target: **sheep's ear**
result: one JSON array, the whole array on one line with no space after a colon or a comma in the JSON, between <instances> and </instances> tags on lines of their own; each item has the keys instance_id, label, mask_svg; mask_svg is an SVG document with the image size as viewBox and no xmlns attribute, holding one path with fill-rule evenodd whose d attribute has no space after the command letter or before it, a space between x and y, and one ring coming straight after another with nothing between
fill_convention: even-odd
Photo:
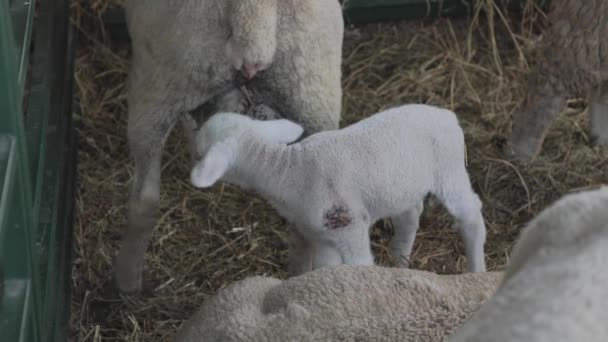
<instances>
[{"instance_id":1,"label":"sheep's ear","mask_svg":"<svg viewBox=\"0 0 608 342\"><path fill-rule=\"evenodd\" d=\"M261 133L273 141L281 143L290 143L296 141L302 134L304 130L300 125L291 121L284 119L275 120L259 121L258 122L262 131Z\"/></svg>"},{"instance_id":2,"label":"sheep's ear","mask_svg":"<svg viewBox=\"0 0 608 342\"><path fill-rule=\"evenodd\" d=\"M196 164L192 170L191 175L191 183L198 188L206 188L213 185L225 175L235 158L235 154L232 148L227 143L218 143L211 146L206 155L199 161Z\"/></svg>"}]
</instances>

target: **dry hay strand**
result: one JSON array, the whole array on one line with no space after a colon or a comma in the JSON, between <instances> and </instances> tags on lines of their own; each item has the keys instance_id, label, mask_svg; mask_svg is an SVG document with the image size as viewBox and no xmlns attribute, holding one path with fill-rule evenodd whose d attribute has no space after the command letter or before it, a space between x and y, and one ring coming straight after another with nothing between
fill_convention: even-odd
<instances>
[{"instance_id":1,"label":"dry hay strand","mask_svg":"<svg viewBox=\"0 0 608 342\"><path fill-rule=\"evenodd\" d=\"M269 275L284 278L287 258L286 222L258 197L223 183L208 191L195 190L189 184L188 156L178 128L171 136L164 154L161 199L161 218L146 257L145 290L141 295L123 296L118 294L111 280L112 260L126 222L127 192L132 173L126 140L125 80L128 68L128 49L113 46L102 26L102 13L121 1L73 2L73 22L80 34L80 45L77 52L75 76L79 141L78 188L75 226L71 335L76 341L164 341L206 298L235 281L254 275ZM343 125L352 123L379 110L402 103L428 103L450 108L457 113L464 128L468 151L468 166L474 187L481 197L488 231L486 258L489 270L502 269L519 230L533 215L567 192L607 182L606 153L589 143L584 99L574 99L553 126L545 142L542 154L532 165L513 164L499 158L498 147L510 129L511 114L521 103L525 89L525 78L541 15L531 4L523 17L512 17L489 0L484 0L470 19L417 20L347 28L344 52L343 77L344 92ZM412 254L412 267L442 273L463 272L465 263L462 244L451 218L440 205L428 200ZM388 265L388 241L393 232L389 221L380 221L372 231L373 249L379 264Z\"/></svg>"}]
</instances>

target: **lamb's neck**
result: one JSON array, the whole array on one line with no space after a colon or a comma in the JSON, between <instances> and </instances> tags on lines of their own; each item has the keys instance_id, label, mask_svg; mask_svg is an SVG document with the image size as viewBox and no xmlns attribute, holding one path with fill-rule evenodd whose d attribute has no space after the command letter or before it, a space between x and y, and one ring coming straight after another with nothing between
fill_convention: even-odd
<instances>
[{"instance_id":1,"label":"lamb's neck","mask_svg":"<svg viewBox=\"0 0 608 342\"><path fill-rule=\"evenodd\" d=\"M295 193L299 193L300 189L293 188L299 184L298 175L303 168L302 154L297 145L286 145L267 142L253 136L243 135L239 143L239 156L231 172L230 181L245 189L256 191L268 200L279 203L288 202Z\"/></svg>"}]
</instances>

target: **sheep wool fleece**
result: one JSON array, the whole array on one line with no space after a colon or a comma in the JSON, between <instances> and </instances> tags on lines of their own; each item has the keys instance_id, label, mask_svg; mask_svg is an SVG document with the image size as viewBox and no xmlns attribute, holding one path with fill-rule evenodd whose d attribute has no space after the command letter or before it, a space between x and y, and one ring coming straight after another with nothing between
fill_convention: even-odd
<instances>
[{"instance_id":1,"label":"sheep wool fleece","mask_svg":"<svg viewBox=\"0 0 608 342\"><path fill-rule=\"evenodd\" d=\"M449 342L510 342L523 341L546 342L603 342L608 341L608 272L606 266L608 255L608 187L565 196L540 214L523 230L513 250L510 262L499 289L466 324L455 333Z\"/></svg>"},{"instance_id":2,"label":"sheep wool fleece","mask_svg":"<svg viewBox=\"0 0 608 342\"><path fill-rule=\"evenodd\" d=\"M283 281L275 278L257 276L245 279L226 288L205 302L196 314L181 327L173 341L177 342L222 341L418 341L441 341L467 319L494 291L502 277L502 273L496 272L471 273L452 275L440 275L423 271L373 266L359 266L341 265L321 269Z\"/></svg>"}]
</instances>

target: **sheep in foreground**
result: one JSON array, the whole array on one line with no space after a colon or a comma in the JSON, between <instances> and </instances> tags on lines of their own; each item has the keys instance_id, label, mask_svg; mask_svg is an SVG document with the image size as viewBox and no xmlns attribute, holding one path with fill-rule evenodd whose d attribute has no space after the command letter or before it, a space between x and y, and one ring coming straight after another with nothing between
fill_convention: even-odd
<instances>
[{"instance_id":1,"label":"sheep in foreground","mask_svg":"<svg viewBox=\"0 0 608 342\"><path fill-rule=\"evenodd\" d=\"M351 266L343 265L325 268L283 281L275 278L257 276L240 281L224 289L206 301L198 311L178 330L173 342L224 341L429 341L441 341L465 321L493 293L503 274L496 272L470 273L454 275L437 275L430 272L372 266Z\"/></svg>"},{"instance_id":2,"label":"sheep in foreground","mask_svg":"<svg viewBox=\"0 0 608 342\"><path fill-rule=\"evenodd\" d=\"M481 210L481 202L472 189L465 165L465 146L463 133L454 112L436 107L414 104L394 108L381 112L343 129L316 133L298 143L286 145L298 139L302 131L301 126L287 120L258 121L235 113L220 113L209 119L197 134L196 145L202 158L191 171L191 182L198 188L210 187L221 179L260 194L284 217L294 226L298 240L291 243L292 253L298 256L301 263L292 266L291 273L298 274L325 266L341 264L373 265L369 233L370 226L380 218L391 217L396 232L391 243L394 258L406 261L410 255L425 197L429 193L435 195L456 219L465 245L468 271L479 272L485 270L484 251L486 232Z\"/></svg>"},{"instance_id":3,"label":"sheep in foreground","mask_svg":"<svg viewBox=\"0 0 608 342\"><path fill-rule=\"evenodd\" d=\"M115 274L118 287L125 292L140 290L145 253L159 214L161 156L165 141L178 119L189 112L199 123L216 111L243 111L243 93L239 90L245 81L246 88L273 110L286 114L291 119L302 124L308 133L337 128L341 109L341 55L343 28L342 12L337 1L317 0L129 0L126 5L126 16L133 52L128 82L128 141L134 164L134 179L130 190L128 223L115 264Z\"/></svg>"},{"instance_id":4,"label":"sheep in foreground","mask_svg":"<svg viewBox=\"0 0 608 342\"><path fill-rule=\"evenodd\" d=\"M608 325L606 319L608 312L608 271L605 264L608 259L608 186L600 189L566 196L537 216L521 234L512 254L511 260L499 289L465 325L448 341L453 342L478 342L485 341L504 342L511 341L560 342L572 341L599 342L608 341Z\"/></svg>"},{"instance_id":5,"label":"sheep in foreground","mask_svg":"<svg viewBox=\"0 0 608 342\"><path fill-rule=\"evenodd\" d=\"M528 161L536 157L540 150L545 136L556 116L564 107L568 97L592 94L588 111L590 117L591 135L601 145L608 146L608 61L608 22L605 18L608 14L608 0L554 0L548 18L550 25L543 35L541 53L538 64L534 66L529 81L530 90L523 106L514 116L512 132L508 143L503 151L507 157Z\"/></svg>"}]
</instances>

